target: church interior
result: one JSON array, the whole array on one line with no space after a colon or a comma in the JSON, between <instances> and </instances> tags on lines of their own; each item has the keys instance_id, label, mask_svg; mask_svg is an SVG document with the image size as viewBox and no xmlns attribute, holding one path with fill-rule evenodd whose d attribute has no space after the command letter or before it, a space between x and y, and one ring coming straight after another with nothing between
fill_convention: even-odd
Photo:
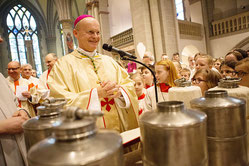
<instances>
[{"instance_id":1,"label":"church interior","mask_svg":"<svg viewBox=\"0 0 249 166\"><path fill-rule=\"evenodd\" d=\"M28 121L23 124L25 139L26 147L28 151L27 157L20 166L27 166L26 159L30 166L38 165L42 163L60 165L89 165L117 166L121 165L134 166L144 165L149 166L158 165L181 166L185 165L214 166L249 166L249 137L247 133L249 129L249 47L249 0L244 0L0 0L0 39L0 72L7 80L10 87L18 99L16 103L23 110L27 110L31 117L39 115L37 119L54 127L53 133L55 138L48 138L40 144L33 145L35 137L43 137L43 133L31 133L32 127L37 130L38 122ZM78 18L83 26L82 19L86 22L90 20L92 24L99 25L99 42L95 50L84 50L77 34L79 22L75 22ZM36 80L45 79L44 89L39 89L40 83L24 80L19 80L18 85L11 77L10 71L18 70L22 68L21 74L25 73L25 67L32 67L36 72ZM99 126L116 130L116 127L106 127L118 118L118 133L97 132ZM69 80L63 80L73 69L75 64L75 70L80 65L84 66L84 72L77 71ZM0 160L5 154L3 142L1 135L1 115L0 117ZM89 60L92 71L86 69L89 64L85 62L81 64L68 55ZM106 110L104 114L88 111L95 107ZM104 82L103 78L113 78L118 77L117 82ZM105 43L107 47L113 46L114 51L110 52L102 48ZM66 100L69 106L82 106L85 110L78 108L65 108ZM129 127L131 119L136 117L137 124ZM9 166L8 162L14 162L6 160L0 161L0 165ZM103 64L98 62L97 54L104 57ZM103 74L107 67L111 67L107 74ZM132 62L135 58L141 64L136 64ZM122 55L128 55L128 60L124 60ZM98 87L109 89L103 92ZM129 110L136 110L133 116ZM59 116L65 116L63 123ZM70 64L63 66L65 60ZM54 87L52 80L58 83ZM95 80L90 84L89 78ZM84 124L77 123L83 119ZM24 154L18 152L17 157ZM112 109L117 112L111 114ZM63 115L59 112L64 109ZM30 93L23 94L26 90ZM49 57L53 60L45 59ZM110 64L114 64L112 69Z\"/></svg>"},{"instance_id":2,"label":"church interior","mask_svg":"<svg viewBox=\"0 0 249 166\"><path fill-rule=\"evenodd\" d=\"M35 58L35 66L39 74L47 69L43 58L49 53L56 53L60 58L68 53L67 35L73 39L73 47L77 48L77 43L72 34L73 26L73 21L81 14L90 14L94 16L99 20L101 27L101 40L98 51L103 54L102 44L107 43L134 54L139 57L136 47L141 42L146 47L146 51L150 51L154 56L157 61L161 56L165 52L170 58L174 52L179 52L185 62L187 56L200 52L209 54L215 58L224 57L228 52L234 48L249 49L248 17L249 3L247 0L228 0L224 1L214 0L182 0L176 1L178 6L170 0L164 1L151 1L141 0L135 1L123 0L101 0L97 1L69 0L58 1L54 0L40 0L35 1L29 0L20 1L16 0L2 0L0 4L1 22L0 33L4 41L0 46L0 71L7 77L6 65L13 59L18 58L22 63L27 62L27 58L29 54L33 54ZM10 40L13 37L16 41L19 34L20 38L20 44ZM20 28L15 24L20 23ZM29 43L32 38L33 44ZM11 12L16 12L11 16ZM24 34L29 34L26 38ZM175 11L179 8L179 12ZM9 28L14 26L17 28ZM114 58L120 58L115 56Z\"/></svg>"}]
</instances>

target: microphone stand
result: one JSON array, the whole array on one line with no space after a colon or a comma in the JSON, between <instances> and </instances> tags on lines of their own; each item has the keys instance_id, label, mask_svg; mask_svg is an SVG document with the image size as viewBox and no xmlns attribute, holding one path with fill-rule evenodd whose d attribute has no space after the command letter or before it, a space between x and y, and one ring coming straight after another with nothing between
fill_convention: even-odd
<instances>
[{"instance_id":1,"label":"microphone stand","mask_svg":"<svg viewBox=\"0 0 249 166\"><path fill-rule=\"evenodd\" d=\"M148 66L141 62L131 58L127 57L124 57L128 55L121 53L123 52L118 53L120 54L121 60L129 60L140 64L145 67L150 71L153 76L153 79L155 91L156 103L158 103L158 95L157 91L156 82L157 82L155 74L153 72Z\"/></svg>"}]
</instances>

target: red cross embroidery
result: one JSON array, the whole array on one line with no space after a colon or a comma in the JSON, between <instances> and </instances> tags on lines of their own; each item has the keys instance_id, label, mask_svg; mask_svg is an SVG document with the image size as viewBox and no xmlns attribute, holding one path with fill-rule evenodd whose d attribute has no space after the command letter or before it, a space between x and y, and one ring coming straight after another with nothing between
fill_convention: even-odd
<instances>
[{"instance_id":1,"label":"red cross embroidery","mask_svg":"<svg viewBox=\"0 0 249 166\"><path fill-rule=\"evenodd\" d=\"M114 99L112 99L108 101L108 98L104 98L105 101L101 101L101 107L104 107L106 104L106 110L109 112L111 110L111 106L109 106L114 104Z\"/></svg>"}]
</instances>

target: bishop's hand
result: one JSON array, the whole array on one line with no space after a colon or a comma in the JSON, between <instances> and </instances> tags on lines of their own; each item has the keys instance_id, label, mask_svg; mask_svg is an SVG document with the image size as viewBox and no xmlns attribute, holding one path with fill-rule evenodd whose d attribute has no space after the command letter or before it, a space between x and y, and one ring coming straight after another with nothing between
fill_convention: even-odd
<instances>
[{"instance_id":1,"label":"bishop's hand","mask_svg":"<svg viewBox=\"0 0 249 166\"><path fill-rule=\"evenodd\" d=\"M116 82L108 81L107 82L103 82L97 89L99 98L117 98L121 96L120 86L119 85L118 86Z\"/></svg>"}]
</instances>

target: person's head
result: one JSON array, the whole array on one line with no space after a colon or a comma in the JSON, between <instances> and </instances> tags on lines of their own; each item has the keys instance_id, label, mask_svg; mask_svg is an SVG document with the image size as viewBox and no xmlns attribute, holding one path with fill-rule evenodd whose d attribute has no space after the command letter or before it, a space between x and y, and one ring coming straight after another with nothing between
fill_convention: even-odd
<instances>
[{"instance_id":1,"label":"person's head","mask_svg":"<svg viewBox=\"0 0 249 166\"><path fill-rule=\"evenodd\" d=\"M213 65L213 60L211 56L206 54L203 54L199 55L199 56L196 61L196 71L200 69L211 69Z\"/></svg>"},{"instance_id":2,"label":"person's head","mask_svg":"<svg viewBox=\"0 0 249 166\"><path fill-rule=\"evenodd\" d=\"M240 61L236 64L235 69L237 73L238 77L240 77L242 79L240 83L240 85L249 87L249 57L246 58Z\"/></svg>"},{"instance_id":3,"label":"person's head","mask_svg":"<svg viewBox=\"0 0 249 166\"><path fill-rule=\"evenodd\" d=\"M148 67L149 64L152 65L154 61L154 58L151 52L148 51L146 52L145 53L142 60L144 64L145 63Z\"/></svg>"},{"instance_id":4,"label":"person's head","mask_svg":"<svg viewBox=\"0 0 249 166\"><path fill-rule=\"evenodd\" d=\"M225 57L225 61L236 61L237 62L243 59L243 57L241 53L237 51L231 51L227 53Z\"/></svg>"},{"instance_id":5,"label":"person's head","mask_svg":"<svg viewBox=\"0 0 249 166\"><path fill-rule=\"evenodd\" d=\"M180 63L181 62L176 61L172 61L174 65L179 76L181 76L179 74L182 68L182 67Z\"/></svg>"},{"instance_id":6,"label":"person's head","mask_svg":"<svg viewBox=\"0 0 249 166\"><path fill-rule=\"evenodd\" d=\"M144 80L145 85L152 85L153 83L153 76L151 72L147 68L143 66L144 67L139 68L141 69L141 74ZM149 67L154 73L154 69L155 70L153 65L149 65Z\"/></svg>"},{"instance_id":7,"label":"person's head","mask_svg":"<svg viewBox=\"0 0 249 166\"><path fill-rule=\"evenodd\" d=\"M48 68L48 70L51 70L53 66L57 60L58 58L55 53L50 53L48 54L47 54L45 58L45 62Z\"/></svg>"},{"instance_id":8,"label":"person's head","mask_svg":"<svg viewBox=\"0 0 249 166\"><path fill-rule=\"evenodd\" d=\"M237 62L233 61L223 61L220 66L220 72L223 78L229 77L232 78L237 78L237 75L235 70L235 66Z\"/></svg>"},{"instance_id":9,"label":"person's head","mask_svg":"<svg viewBox=\"0 0 249 166\"><path fill-rule=\"evenodd\" d=\"M195 61L193 56L188 56L188 59L189 67L191 70L194 69L195 65Z\"/></svg>"},{"instance_id":10,"label":"person's head","mask_svg":"<svg viewBox=\"0 0 249 166\"><path fill-rule=\"evenodd\" d=\"M21 69L20 69L21 67L19 62L17 61L12 61L8 63L8 68L7 66L8 74L14 81L15 81L19 79L20 77Z\"/></svg>"},{"instance_id":11,"label":"person's head","mask_svg":"<svg viewBox=\"0 0 249 166\"><path fill-rule=\"evenodd\" d=\"M101 35L100 34L100 27L99 23L96 19L91 16L87 15L89 16L85 17L79 16L75 21L75 26L73 32L74 36L77 38L79 46L82 49L89 52L93 52L97 47L100 40ZM77 21L78 18L83 18L78 20L80 21Z\"/></svg>"},{"instance_id":12,"label":"person's head","mask_svg":"<svg viewBox=\"0 0 249 166\"><path fill-rule=\"evenodd\" d=\"M163 53L161 57L161 60L164 60L169 59L169 58L166 53Z\"/></svg>"},{"instance_id":13,"label":"person's head","mask_svg":"<svg viewBox=\"0 0 249 166\"><path fill-rule=\"evenodd\" d=\"M32 66L29 64L25 64L21 66L21 74L23 78L28 79L29 79L32 74Z\"/></svg>"},{"instance_id":14,"label":"person's head","mask_svg":"<svg viewBox=\"0 0 249 166\"><path fill-rule=\"evenodd\" d=\"M160 83L166 83L172 87L175 86L174 80L179 79L179 77L177 71L172 61L168 60L162 60L158 62L157 62L155 66L156 77L159 84Z\"/></svg>"},{"instance_id":15,"label":"person's head","mask_svg":"<svg viewBox=\"0 0 249 166\"><path fill-rule=\"evenodd\" d=\"M140 73L137 72L131 75L131 79L134 81L134 85L136 93L138 97L142 95L144 86L145 86L143 77L142 77Z\"/></svg>"},{"instance_id":16,"label":"person's head","mask_svg":"<svg viewBox=\"0 0 249 166\"><path fill-rule=\"evenodd\" d=\"M191 72L188 68L183 68L180 72L181 79L182 78L186 78L184 79L189 80Z\"/></svg>"},{"instance_id":17,"label":"person's head","mask_svg":"<svg viewBox=\"0 0 249 166\"><path fill-rule=\"evenodd\" d=\"M194 61L196 62L199 57L200 57L201 53L196 53L194 56Z\"/></svg>"},{"instance_id":18,"label":"person's head","mask_svg":"<svg viewBox=\"0 0 249 166\"><path fill-rule=\"evenodd\" d=\"M220 66L222 62L222 59L218 58L215 58L213 61L213 67L217 69L219 72L220 70Z\"/></svg>"},{"instance_id":19,"label":"person's head","mask_svg":"<svg viewBox=\"0 0 249 166\"><path fill-rule=\"evenodd\" d=\"M205 91L218 85L219 80L221 79L221 75L217 72L210 69L201 69L199 70L195 73L195 74L192 79L192 84L195 86L199 86L201 89L203 97L205 92Z\"/></svg>"},{"instance_id":20,"label":"person's head","mask_svg":"<svg viewBox=\"0 0 249 166\"><path fill-rule=\"evenodd\" d=\"M180 62L180 58L179 53L174 53L172 57L172 61L175 61Z\"/></svg>"},{"instance_id":21,"label":"person's head","mask_svg":"<svg viewBox=\"0 0 249 166\"><path fill-rule=\"evenodd\" d=\"M236 48L232 50L235 51L236 51L240 53L243 57L243 59L248 57L247 51L240 48Z\"/></svg>"},{"instance_id":22,"label":"person's head","mask_svg":"<svg viewBox=\"0 0 249 166\"><path fill-rule=\"evenodd\" d=\"M33 77L37 77L37 71L33 69L32 70L32 75Z\"/></svg>"},{"instance_id":23,"label":"person's head","mask_svg":"<svg viewBox=\"0 0 249 166\"><path fill-rule=\"evenodd\" d=\"M2 37L0 35L0 43L4 42L3 41Z\"/></svg>"}]
</instances>

